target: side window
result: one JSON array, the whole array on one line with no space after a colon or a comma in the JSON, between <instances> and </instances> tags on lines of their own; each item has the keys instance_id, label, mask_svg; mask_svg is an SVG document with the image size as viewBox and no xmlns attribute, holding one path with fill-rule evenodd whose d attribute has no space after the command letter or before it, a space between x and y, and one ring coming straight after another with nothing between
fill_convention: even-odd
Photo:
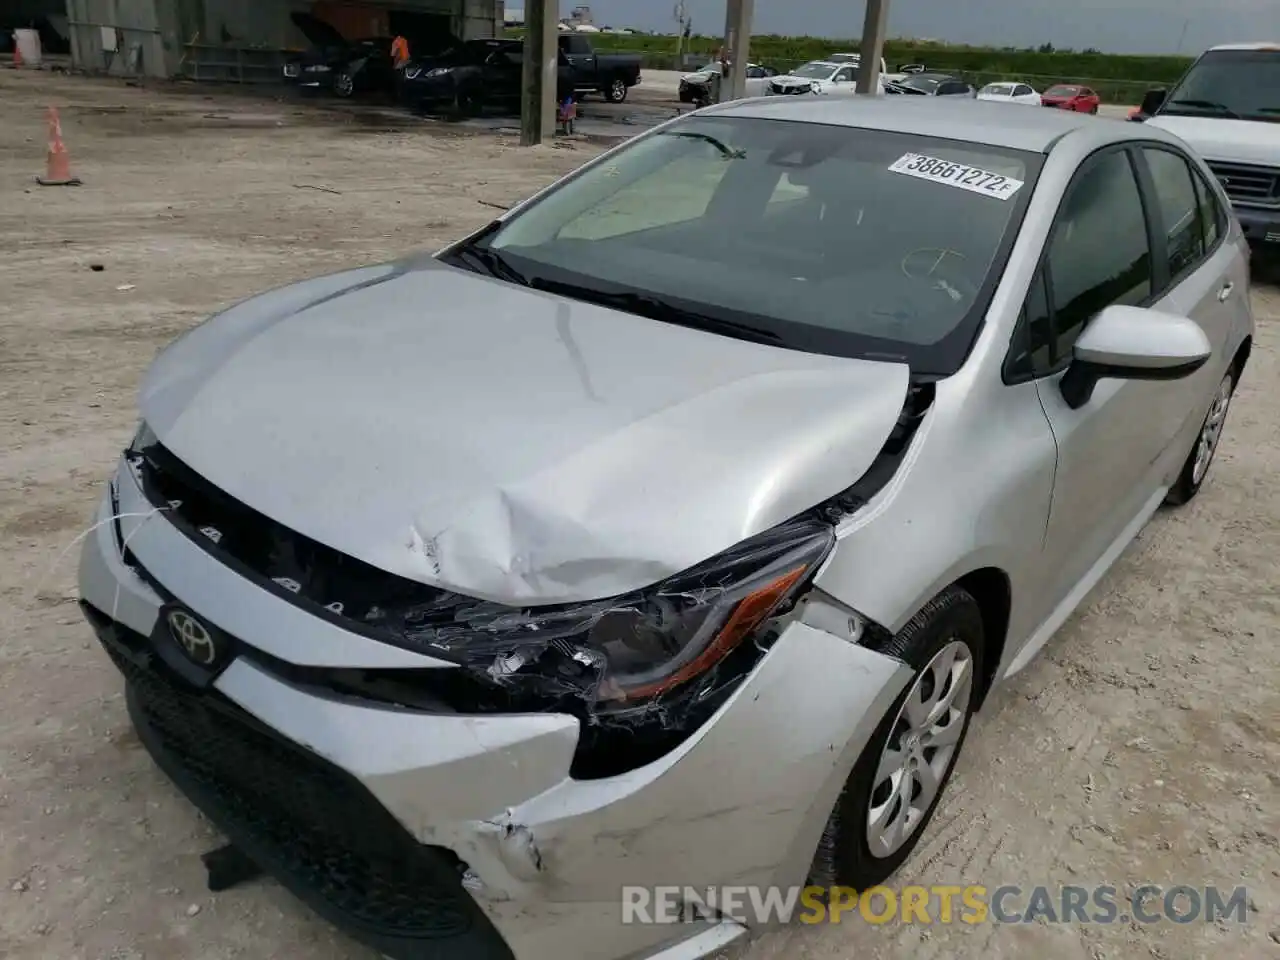
<instances>
[{"instance_id":1,"label":"side window","mask_svg":"<svg viewBox=\"0 0 1280 960\"><path fill-rule=\"evenodd\" d=\"M846 67L838 71L834 78L834 82L841 83L850 83L854 81L854 69Z\"/></svg>"},{"instance_id":2,"label":"side window","mask_svg":"<svg viewBox=\"0 0 1280 960\"><path fill-rule=\"evenodd\" d=\"M1022 84L1016 87L1014 93L1015 96L1025 96L1034 93L1028 85Z\"/></svg>"},{"instance_id":3,"label":"side window","mask_svg":"<svg viewBox=\"0 0 1280 960\"><path fill-rule=\"evenodd\" d=\"M1085 324L1104 307L1114 304L1139 305L1150 297L1152 290L1152 267L1144 209L1130 158L1125 151L1112 150L1096 158L1079 173L1063 200L1048 248L1048 258L1054 334L1054 364L1066 359Z\"/></svg>"},{"instance_id":4,"label":"side window","mask_svg":"<svg viewBox=\"0 0 1280 960\"><path fill-rule=\"evenodd\" d=\"M1202 175L1197 172L1194 178L1206 253L1213 249L1225 229L1226 219L1223 209L1216 195Z\"/></svg>"},{"instance_id":5,"label":"side window","mask_svg":"<svg viewBox=\"0 0 1280 960\"><path fill-rule=\"evenodd\" d=\"M1156 201L1163 227L1171 277L1176 281L1202 259L1205 251L1203 234L1199 220L1200 212L1191 171L1185 158L1179 154L1168 150L1144 147L1143 154L1146 159L1155 187Z\"/></svg>"},{"instance_id":6,"label":"side window","mask_svg":"<svg viewBox=\"0 0 1280 960\"><path fill-rule=\"evenodd\" d=\"M1053 368L1052 346L1053 342L1052 320L1047 299L1045 277L1042 270L1037 270L1031 283L1005 367L1006 377L1011 380L1043 375Z\"/></svg>"}]
</instances>

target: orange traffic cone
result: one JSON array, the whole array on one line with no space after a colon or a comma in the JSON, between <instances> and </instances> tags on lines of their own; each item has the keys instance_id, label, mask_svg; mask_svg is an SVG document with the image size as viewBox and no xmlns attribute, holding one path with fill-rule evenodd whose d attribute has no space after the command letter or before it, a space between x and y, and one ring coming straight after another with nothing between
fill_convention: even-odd
<instances>
[{"instance_id":1,"label":"orange traffic cone","mask_svg":"<svg viewBox=\"0 0 1280 960\"><path fill-rule=\"evenodd\" d=\"M68 153L62 139L59 117L56 108L50 106L48 110L48 125L49 141L46 176L35 178L39 184L45 186L61 186L80 185L82 181L71 174Z\"/></svg>"}]
</instances>

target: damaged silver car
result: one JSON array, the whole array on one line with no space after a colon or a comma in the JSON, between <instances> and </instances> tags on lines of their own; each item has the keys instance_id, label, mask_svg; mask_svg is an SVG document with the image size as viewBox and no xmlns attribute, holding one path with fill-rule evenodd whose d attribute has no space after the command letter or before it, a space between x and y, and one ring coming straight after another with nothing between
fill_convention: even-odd
<instances>
[{"instance_id":1,"label":"damaged silver car","mask_svg":"<svg viewBox=\"0 0 1280 960\"><path fill-rule=\"evenodd\" d=\"M229 841L205 858L214 888L264 871L373 950L399 960L685 960L713 953L757 924L726 912L681 925L623 923L622 887L837 884L863 889L891 875L919 841L950 777L972 716L992 687L1027 665L1162 502L1183 503L1201 489L1253 339L1244 241L1217 180L1179 140L1162 131L1052 110L1014 117L998 105L894 101L735 102L684 116L609 152L440 254L311 280L241 302L182 336L156 360L140 389L141 424L107 490L80 566L84 612L126 680L128 709L146 749Z\"/></svg>"}]
</instances>

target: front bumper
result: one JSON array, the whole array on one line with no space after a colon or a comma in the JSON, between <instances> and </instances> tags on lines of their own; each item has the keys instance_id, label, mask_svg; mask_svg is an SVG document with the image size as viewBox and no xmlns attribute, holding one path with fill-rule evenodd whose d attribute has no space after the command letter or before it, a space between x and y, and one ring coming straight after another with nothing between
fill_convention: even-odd
<instances>
[{"instance_id":1,"label":"front bumper","mask_svg":"<svg viewBox=\"0 0 1280 960\"><path fill-rule=\"evenodd\" d=\"M80 584L88 616L128 681L130 710L144 743L173 780L240 848L321 914L394 960L564 960L618 960L645 957L686 960L709 955L746 932L739 922L644 926L622 924L622 885L802 884L830 810L862 747L911 673L903 664L795 620L713 718L663 758L619 776L586 782L569 777L580 722L572 716L426 713L318 691L297 682L294 666L433 670L458 668L348 631L248 582L150 507L127 463L114 481L116 523L108 496L81 555ZM234 659L204 690L193 687L171 672L157 650L172 642L160 610L173 598L234 641Z\"/></svg>"}]
</instances>

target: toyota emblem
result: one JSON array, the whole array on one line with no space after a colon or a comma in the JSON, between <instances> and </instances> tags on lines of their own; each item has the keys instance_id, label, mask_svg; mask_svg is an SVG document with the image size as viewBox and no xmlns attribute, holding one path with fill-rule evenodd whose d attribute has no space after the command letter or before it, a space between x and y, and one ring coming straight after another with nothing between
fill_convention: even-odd
<instances>
[{"instance_id":1,"label":"toyota emblem","mask_svg":"<svg viewBox=\"0 0 1280 960\"><path fill-rule=\"evenodd\" d=\"M166 617L170 633L189 660L200 666L211 667L218 658L219 650L212 634L200 621L190 614L182 610L171 610Z\"/></svg>"}]
</instances>

